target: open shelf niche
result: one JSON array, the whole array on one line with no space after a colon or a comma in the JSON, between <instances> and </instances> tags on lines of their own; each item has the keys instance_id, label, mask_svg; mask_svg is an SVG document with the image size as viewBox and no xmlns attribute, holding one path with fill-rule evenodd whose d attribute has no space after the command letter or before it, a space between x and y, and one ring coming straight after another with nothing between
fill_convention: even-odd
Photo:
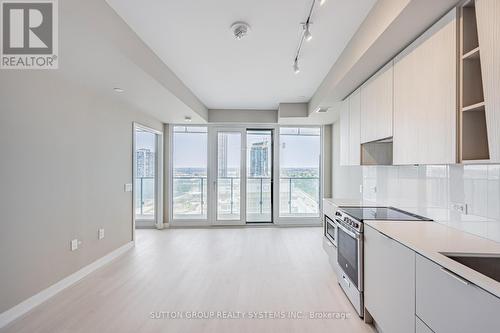
<instances>
[{"instance_id":1,"label":"open shelf niche","mask_svg":"<svg viewBox=\"0 0 500 333\"><path fill-rule=\"evenodd\" d=\"M460 23L460 113L459 117L460 121L460 143L461 161L465 163L474 162L483 162L489 160L489 153L483 88L481 71L480 48L477 30L477 25L474 0L470 0L463 4L461 8Z\"/></svg>"}]
</instances>

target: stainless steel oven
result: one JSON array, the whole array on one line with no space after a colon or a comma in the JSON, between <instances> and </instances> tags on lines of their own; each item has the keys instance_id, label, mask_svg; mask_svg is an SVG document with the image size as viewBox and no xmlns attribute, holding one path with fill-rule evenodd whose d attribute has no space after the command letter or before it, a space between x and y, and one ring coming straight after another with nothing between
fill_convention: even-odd
<instances>
[{"instance_id":1,"label":"stainless steel oven","mask_svg":"<svg viewBox=\"0 0 500 333\"><path fill-rule=\"evenodd\" d=\"M362 225L341 211L336 211L337 237L337 248L338 280L340 285L353 305L360 317L364 316L363 291L363 242Z\"/></svg>"},{"instance_id":2,"label":"stainless steel oven","mask_svg":"<svg viewBox=\"0 0 500 333\"><path fill-rule=\"evenodd\" d=\"M325 220L324 226L325 230L324 230L326 238L335 246L337 246L337 233L338 235L337 228L337 223L326 215L324 216Z\"/></svg>"},{"instance_id":3,"label":"stainless steel oven","mask_svg":"<svg viewBox=\"0 0 500 333\"><path fill-rule=\"evenodd\" d=\"M348 228L341 222L338 225L338 237L337 260L340 267L345 273L350 280L359 291L363 291L363 240L361 234Z\"/></svg>"}]
</instances>

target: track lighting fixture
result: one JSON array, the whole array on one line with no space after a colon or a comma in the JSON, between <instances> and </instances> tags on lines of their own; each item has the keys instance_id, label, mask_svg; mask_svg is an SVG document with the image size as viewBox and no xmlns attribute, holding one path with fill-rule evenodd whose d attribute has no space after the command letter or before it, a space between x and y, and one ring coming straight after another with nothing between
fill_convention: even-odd
<instances>
[{"instance_id":1,"label":"track lighting fixture","mask_svg":"<svg viewBox=\"0 0 500 333\"><path fill-rule=\"evenodd\" d=\"M300 38L299 43L293 65L293 70L295 74L299 73L300 69L299 68L298 62L300 57L300 55L304 40L308 43L312 38L313 36L310 30L310 27L312 23L311 21L311 17L316 3L316 0L312 0L312 2L307 19L306 18L305 23L301 23L302 29L303 30ZM319 0L320 5L324 4L326 0Z\"/></svg>"}]
</instances>

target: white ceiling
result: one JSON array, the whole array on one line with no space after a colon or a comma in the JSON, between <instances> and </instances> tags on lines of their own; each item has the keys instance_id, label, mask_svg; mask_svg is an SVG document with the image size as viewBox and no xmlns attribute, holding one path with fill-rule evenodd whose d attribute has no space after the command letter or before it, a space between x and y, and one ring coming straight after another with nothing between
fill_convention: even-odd
<instances>
[{"instance_id":1,"label":"white ceiling","mask_svg":"<svg viewBox=\"0 0 500 333\"><path fill-rule=\"evenodd\" d=\"M277 109L279 102L305 102L309 100L373 5L377 0L327 0L323 6L317 6L312 18L313 39L304 45L300 66L302 71L296 76L291 69L301 30L299 24L306 18L312 0L140 0L106 0L139 36L192 91L209 109ZM245 21L251 25L252 31L248 37L239 41L234 39L229 28L234 21Z\"/></svg>"}]
</instances>

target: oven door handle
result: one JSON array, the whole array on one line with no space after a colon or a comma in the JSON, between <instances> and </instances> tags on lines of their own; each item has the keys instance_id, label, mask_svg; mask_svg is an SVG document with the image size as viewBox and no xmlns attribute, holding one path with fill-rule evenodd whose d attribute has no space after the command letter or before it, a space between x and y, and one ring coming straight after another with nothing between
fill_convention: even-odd
<instances>
[{"instance_id":1,"label":"oven door handle","mask_svg":"<svg viewBox=\"0 0 500 333\"><path fill-rule=\"evenodd\" d=\"M343 224L338 223L338 227L340 228L346 233L350 236L356 239L360 239L361 238L360 234L357 234L349 230L342 225Z\"/></svg>"}]
</instances>

